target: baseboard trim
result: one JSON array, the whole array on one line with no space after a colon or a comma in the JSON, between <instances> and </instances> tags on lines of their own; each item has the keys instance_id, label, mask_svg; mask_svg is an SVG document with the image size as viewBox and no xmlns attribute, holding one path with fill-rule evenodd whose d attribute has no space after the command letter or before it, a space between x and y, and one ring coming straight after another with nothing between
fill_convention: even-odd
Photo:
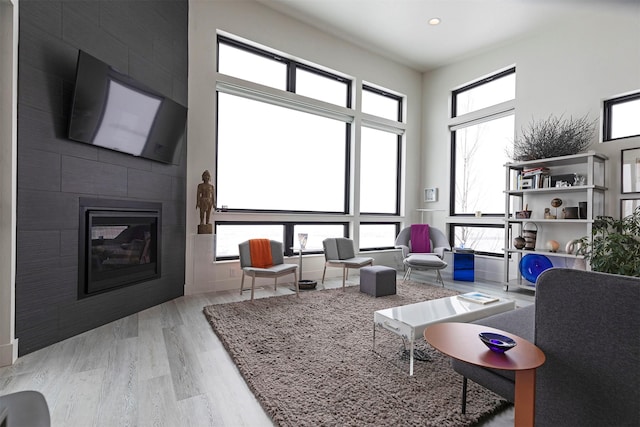
<instances>
[{"instance_id":1,"label":"baseboard trim","mask_svg":"<svg viewBox=\"0 0 640 427\"><path fill-rule=\"evenodd\" d=\"M0 367L13 365L12 364L16 361L18 357L18 339L14 339L11 343L5 344L0 345Z\"/></svg>"}]
</instances>

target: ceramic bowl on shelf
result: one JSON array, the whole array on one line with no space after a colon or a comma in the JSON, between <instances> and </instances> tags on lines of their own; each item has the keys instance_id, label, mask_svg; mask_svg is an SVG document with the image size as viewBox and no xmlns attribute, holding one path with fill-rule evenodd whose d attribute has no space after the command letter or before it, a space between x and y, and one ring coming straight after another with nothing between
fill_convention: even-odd
<instances>
[{"instance_id":1,"label":"ceramic bowl on shelf","mask_svg":"<svg viewBox=\"0 0 640 427\"><path fill-rule=\"evenodd\" d=\"M499 353L503 353L509 350L517 345L515 341L509 337L500 334L489 332L483 332L479 334L479 337L484 344L492 351Z\"/></svg>"},{"instance_id":2,"label":"ceramic bowl on shelf","mask_svg":"<svg viewBox=\"0 0 640 427\"><path fill-rule=\"evenodd\" d=\"M522 275L526 280L533 284L535 284L538 277L543 271L553 267L553 265L549 258L543 255L535 254L529 254L520 259L519 268Z\"/></svg>"}]
</instances>

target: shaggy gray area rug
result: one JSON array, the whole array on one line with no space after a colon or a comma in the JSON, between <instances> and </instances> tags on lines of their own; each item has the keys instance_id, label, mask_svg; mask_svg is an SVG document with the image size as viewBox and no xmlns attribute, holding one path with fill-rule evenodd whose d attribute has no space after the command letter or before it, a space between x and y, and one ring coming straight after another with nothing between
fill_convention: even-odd
<instances>
[{"instance_id":1,"label":"shaggy gray area rug","mask_svg":"<svg viewBox=\"0 0 640 427\"><path fill-rule=\"evenodd\" d=\"M412 282L398 283L396 295L375 298L360 292L358 286L347 287L345 291L338 289L301 292L299 298L293 295L208 306L204 308L205 315L239 369L248 385L277 426L470 426L507 406L507 401L469 381L467 414L460 414L462 377L451 369L449 358L429 346L423 339L416 346L428 354L431 362L415 361L413 377L408 376L408 359L403 356L403 339L379 327L376 332L376 352L372 351L373 313L377 310L458 294L453 291L430 285Z\"/></svg>"}]
</instances>

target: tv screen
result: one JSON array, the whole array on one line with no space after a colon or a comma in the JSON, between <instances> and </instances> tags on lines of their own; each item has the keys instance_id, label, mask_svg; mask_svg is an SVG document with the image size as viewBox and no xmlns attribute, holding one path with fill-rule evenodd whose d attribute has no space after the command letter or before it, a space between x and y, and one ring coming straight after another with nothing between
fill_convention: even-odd
<instances>
[{"instance_id":1,"label":"tv screen","mask_svg":"<svg viewBox=\"0 0 640 427\"><path fill-rule=\"evenodd\" d=\"M115 70L107 64L80 50L77 63L75 88L69 126L69 139L90 144L165 163L177 163L181 145L185 135L187 108L166 97L151 90L130 77Z\"/></svg>"}]
</instances>

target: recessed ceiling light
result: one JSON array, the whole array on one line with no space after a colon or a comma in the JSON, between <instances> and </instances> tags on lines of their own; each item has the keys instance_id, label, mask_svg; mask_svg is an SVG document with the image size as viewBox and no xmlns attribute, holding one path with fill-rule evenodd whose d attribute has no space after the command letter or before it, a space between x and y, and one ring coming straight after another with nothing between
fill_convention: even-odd
<instances>
[{"instance_id":1,"label":"recessed ceiling light","mask_svg":"<svg viewBox=\"0 0 640 427\"><path fill-rule=\"evenodd\" d=\"M434 26L440 24L441 20L440 18L435 17L430 19L429 19L428 23Z\"/></svg>"}]
</instances>

